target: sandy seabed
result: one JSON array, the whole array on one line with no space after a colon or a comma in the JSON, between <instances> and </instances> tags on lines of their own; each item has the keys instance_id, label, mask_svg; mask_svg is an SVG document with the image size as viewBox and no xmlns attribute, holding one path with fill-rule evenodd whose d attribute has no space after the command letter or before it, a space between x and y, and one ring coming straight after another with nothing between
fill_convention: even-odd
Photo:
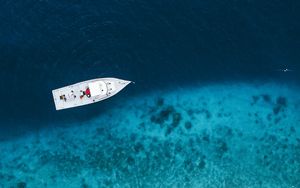
<instances>
[{"instance_id":1,"label":"sandy seabed","mask_svg":"<svg viewBox=\"0 0 300 188\"><path fill-rule=\"evenodd\" d=\"M153 92L147 95L131 98L98 117L87 122L71 125L67 128L46 129L12 140L0 142L0 187L75 187L81 188L106 187L200 187L206 188L237 187L276 187L285 188L300 187L300 101L299 88L272 83L264 84L229 83L225 84L181 88L170 90Z\"/></svg>"}]
</instances>

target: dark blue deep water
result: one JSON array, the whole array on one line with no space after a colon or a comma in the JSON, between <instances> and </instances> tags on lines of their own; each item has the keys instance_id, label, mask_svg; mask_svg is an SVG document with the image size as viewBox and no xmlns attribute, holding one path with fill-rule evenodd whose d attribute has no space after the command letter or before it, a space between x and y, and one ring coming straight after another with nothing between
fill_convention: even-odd
<instances>
[{"instance_id":1,"label":"dark blue deep water","mask_svg":"<svg viewBox=\"0 0 300 188\"><path fill-rule=\"evenodd\" d=\"M104 114L130 97L145 95L153 91L165 88L179 88L190 87L197 83L205 85L240 82L246 83L259 82L271 82L295 85L300 85L300 1L294 0L239 0L190 0L186 1L172 0L167 1L159 0L129 0L125 1L109 0L90 1L86 0L24 0L18 1L0 0L0 97L2 102L0 109L0 140L18 137L24 134L51 127L55 128L73 123L84 122ZM136 82L114 98L92 105L56 112L51 91L63 86L98 77L114 77L132 80ZM286 68L294 70L290 72L277 71ZM284 104L279 96L276 102Z\"/></svg>"},{"instance_id":2,"label":"dark blue deep water","mask_svg":"<svg viewBox=\"0 0 300 188\"><path fill-rule=\"evenodd\" d=\"M102 105L72 110L59 114L55 113L51 93L52 89L80 81L98 77L112 76L130 79L138 83L131 92L142 93L152 89L181 84L192 83L198 81L204 82L208 81L219 82L230 80L276 79L281 80L300 80L296 73L287 75L280 74L274 70L284 68L295 69L299 71L300 47L300 16L299 11L300 5L299 1L232 1L228 0L224 1L215 0L209 1L98 1L63 1L51 0L33 1L29 0L17 1L3 0L0 7L0 67L0 77L2 105L0 114L1 122L8 122L1 125L2 130L19 123L28 124L23 126L38 126L42 123L49 122L72 120L75 115L81 114L82 119L88 118L105 110L106 102Z\"/></svg>"}]
</instances>

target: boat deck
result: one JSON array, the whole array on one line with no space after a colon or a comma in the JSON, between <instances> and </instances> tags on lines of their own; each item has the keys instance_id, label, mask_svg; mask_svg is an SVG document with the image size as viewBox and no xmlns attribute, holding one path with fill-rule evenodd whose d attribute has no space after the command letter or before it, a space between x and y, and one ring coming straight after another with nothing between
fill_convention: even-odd
<instances>
[{"instance_id":1,"label":"boat deck","mask_svg":"<svg viewBox=\"0 0 300 188\"><path fill-rule=\"evenodd\" d=\"M95 102L95 97L89 97L85 95L82 98L81 96L83 95L82 91L86 91L86 90L88 87L88 83L83 83L81 84L77 84L69 86L64 87L56 90L53 90L53 94L56 108L57 110L67 108L84 105Z\"/></svg>"},{"instance_id":2,"label":"boat deck","mask_svg":"<svg viewBox=\"0 0 300 188\"><path fill-rule=\"evenodd\" d=\"M68 86L57 89L52 91L55 104L56 110L58 110L75 107L89 104L101 101L114 95L130 83L130 81L122 80L114 78L98 78L100 79L95 79L82 82ZM82 91L86 91L88 87L91 93L91 96L83 95Z\"/></svg>"}]
</instances>

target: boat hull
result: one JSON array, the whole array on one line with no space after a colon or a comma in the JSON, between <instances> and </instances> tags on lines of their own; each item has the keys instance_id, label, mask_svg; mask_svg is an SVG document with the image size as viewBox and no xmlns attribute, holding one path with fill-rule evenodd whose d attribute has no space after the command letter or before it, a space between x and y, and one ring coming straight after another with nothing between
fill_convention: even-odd
<instances>
[{"instance_id":1,"label":"boat hull","mask_svg":"<svg viewBox=\"0 0 300 188\"><path fill-rule=\"evenodd\" d=\"M131 82L131 81L114 78L98 78L81 82L60 88L53 90L52 91L54 101L56 110L66 109L86 105L98 102L104 100L113 96L119 92Z\"/></svg>"}]
</instances>

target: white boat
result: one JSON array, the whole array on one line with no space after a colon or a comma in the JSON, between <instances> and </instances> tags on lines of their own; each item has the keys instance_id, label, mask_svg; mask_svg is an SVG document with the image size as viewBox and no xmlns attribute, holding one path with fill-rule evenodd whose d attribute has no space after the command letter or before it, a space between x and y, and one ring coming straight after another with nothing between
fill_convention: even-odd
<instances>
[{"instance_id":1,"label":"white boat","mask_svg":"<svg viewBox=\"0 0 300 188\"><path fill-rule=\"evenodd\" d=\"M111 97L116 94L129 84L131 81L114 78L97 78L99 79L94 79L81 82L75 84L52 90L56 110L60 110L89 104L93 103L98 102Z\"/></svg>"}]
</instances>

